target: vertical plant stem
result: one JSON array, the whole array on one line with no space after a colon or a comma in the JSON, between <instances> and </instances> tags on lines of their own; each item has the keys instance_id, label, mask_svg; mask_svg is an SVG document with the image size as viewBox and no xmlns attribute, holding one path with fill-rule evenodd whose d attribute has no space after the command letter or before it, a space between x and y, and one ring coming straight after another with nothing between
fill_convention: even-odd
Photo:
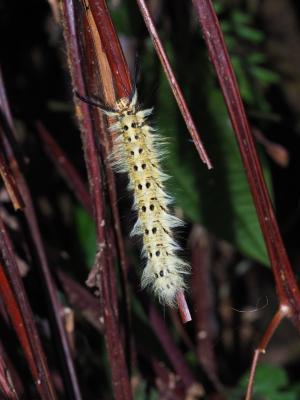
<instances>
[{"instance_id":1,"label":"vertical plant stem","mask_svg":"<svg viewBox=\"0 0 300 400\"><path fill-rule=\"evenodd\" d=\"M203 145L201 139L188 108L182 93L172 69L167 56L153 22L150 14L146 4L144 0L136 0L139 7L145 23L151 37L155 49L163 67L168 80L179 108L185 121L187 127L194 142L196 148L203 163L207 165L208 169L212 169L212 165Z\"/></svg>"},{"instance_id":2,"label":"vertical plant stem","mask_svg":"<svg viewBox=\"0 0 300 400\"><path fill-rule=\"evenodd\" d=\"M119 97L129 97L132 92L132 86L128 66L126 62L117 36L110 17L106 4L104 0L89 0L89 5L103 48L113 76L116 87L116 90ZM186 322L190 320L190 315L183 292L178 297L178 306L180 314L183 318L183 322ZM185 109L188 122L188 128L191 127L192 119L188 117L189 113L186 105L183 99L181 97L181 105ZM194 138L196 145L202 146L198 134ZM124 257L123 247L119 246L121 250L120 254ZM116 198L112 197L113 203L111 204L116 205ZM108 177L110 183L112 180L109 172ZM177 85L177 93L181 92L180 89ZM114 216L117 210L113 210ZM107 104L111 104L109 100ZM172 74L171 67L170 70Z\"/></svg>"},{"instance_id":3,"label":"vertical plant stem","mask_svg":"<svg viewBox=\"0 0 300 400\"><path fill-rule=\"evenodd\" d=\"M182 354L175 344L158 312L151 303L150 308L149 316L152 327L172 364L175 371L181 378L186 388L187 389L194 384L196 380L191 371Z\"/></svg>"},{"instance_id":4,"label":"vertical plant stem","mask_svg":"<svg viewBox=\"0 0 300 400\"><path fill-rule=\"evenodd\" d=\"M9 312L10 317L15 328L23 349L33 377L35 382L37 391L42 399L53 400L56 396L53 388L45 358L34 322L32 314L19 273L14 254L13 248L2 220L0 218L0 252L2 265L0 267L0 280L1 292Z\"/></svg>"},{"instance_id":5,"label":"vertical plant stem","mask_svg":"<svg viewBox=\"0 0 300 400\"><path fill-rule=\"evenodd\" d=\"M132 87L129 70L119 41L111 19L109 13L105 0L89 0L89 4L103 47L106 56L113 76L115 77L115 81L117 93L119 97L130 97L132 91Z\"/></svg>"},{"instance_id":6,"label":"vertical plant stem","mask_svg":"<svg viewBox=\"0 0 300 400\"><path fill-rule=\"evenodd\" d=\"M1 127L6 134L2 139L6 154L15 177L18 188L20 191L25 204L24 213L26 222L30 233L33 246L33 254L36 255L42 280L47 294L47 299L50 312L50 321L52 325L54 336L57 342L63 372L65 380L65 387L67 391L72 399L80 400L81 396L73 362L70 352L66 334L61 317L61 310L57 295L57 291L50 273L49 267L45 252L29 188L14 155L14 151L11 145L14 141L14 133L15 129L13 123L4 88L0 93L0 104L6 123ZM4 87L3 82L0 80L0 86Z\"/></svg>"},{"instance_id":7,"label":"vertical plant stem","mask_svg":"<svg viewBox=\"0 0 300 400\"><path fill-rule=\"evenodd\" d=\"M206 374L218 391L222 393L222 386L219 380L217 372L218 371L215 351L214 348L214 338L215 336L213 327L214 323L213 319L215 318L214 303L213 297L214 289L212 284L211 269L212 252L209 233L204 228L199 225L195 225L191 233L190 240L190 244L192 256L192 266L193 274L191 278L191 283L192 295L195 312L195 316L197 352L197 357Z\"/></svg>"},{"instance_id":8,"label":"vertical plant stem","mask_svg":"<svg viewBox=\"0 0 300 400\"><path fill-rule=\"evenodd\" d=\"M132 399L131 391L122 342L119 329L119 321L117 313L115 278L110 276L113 274L113 262L111 254L111 250L108 246L108 241L107 234L108 230L105 212L103 193L103 182L95 140L93 124L89 107L83 101L76 104L81 127L86 163L90 186L90 190L94 217L96 224L98 251L96 259L96 271L95 275L96 283L100 291L100 295L101 309L104 321L104 333L111 371L114 396L116 400L128 400ZM78 45L78 31L75 23L76 19L74 4L72 1L64 1L62 11L64 32L69 65L74 87L82 94L86 94L86 83L78 60L80 60L80 53Z\"/></svg>"},{"instance_id":9,"label":"vertical plant stem","mask_svg":"<svg viewBox=\"0 0 300 400\"><path fill-rule=\"evenodd\" d=\"M231 121L239 147L242 159L255 205L267 248L274 276L280 304L290 307L293 311L292 315L294 323L300 333L300 296L296 281L290 265L274 214L270 198L265 183L252 136L239 91L236 79L225 43L216 14L213 7L211 0L193 0L194 5L208 50L211 61L215 69L222 91Z\"/></svg>"},{"instance_id":10,"label":"vertical plant stem","mask_svg":"<svg viewBox=\"0 0 300 400\"><path fill-rule=\"evenodd\" d=\"M100 140L101 148L101 152L100 156L103 160L108 187L109 198L110 202L113 220L113 235L110 235L110 243L116 243L121 269L121 282L124 301L122 304L122 309L123 319L125 323L125 340L129 354L131 351L131 308L129 295L128 272L128 261L126 255L124 241L121 228L120 217L118 207L118 199L116 187L115 177L110 164L107 160L112 150L112 141L111 135L108 131L106 122L103 113L92 107L91 113L96 123L94 126L95 133ZM103 99L106 104L114 104L116 100L112 74L105 51L105 45L102 41L102 37L97 29L97 25L93 17L92 13L87 11L85 20L87 24L86 28L90 33L87 38L85 49L85 57L90 67L93 71L92 77L98 69L101 82L99 86L97 73L94 79L88 79L89 92L92 90L99 91L100 87L103 95ZM114 36L115 46L119 52L118 45L119 45L117 36ZM121 67L121 70L126 71L126 66ZM93 47L94 53L87 49Z\"/></svg>"},{"instance_id":11,"label":"vertical plant stem","mask_svg":"<svg viewBox=\"0 0 300 400\"><path fill-rule=\"evenodd\" d=\"M269 324L260 343L258 347L254 352L253 360L252 361L248 384L246 393L245 400L251 400L252 396L255 376L257 366L260 356L266 352L266 348L274 333L283 319L290 311L289 307L282 306L284 307L280 307Z\"/></svg>"}]
</instances>

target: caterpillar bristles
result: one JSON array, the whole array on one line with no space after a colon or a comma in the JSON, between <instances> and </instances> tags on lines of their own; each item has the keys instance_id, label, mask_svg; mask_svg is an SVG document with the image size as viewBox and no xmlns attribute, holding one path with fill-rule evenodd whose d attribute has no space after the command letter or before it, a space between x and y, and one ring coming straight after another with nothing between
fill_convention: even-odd
<instances>
[{"instance_id":1,"label":"caterpillar bristles","mask_svg":"<svg viewBox=\"0 0 300 400\"><path fill-rule=\"evenodd\" d=\"M137 214L137 219L130 236L141 235L143 240L142 254L147 260L142 276L141 288L150 287L162 303L171 306L176 306L176 293L185 290L184 274L188 273L189 265L177 256L180 247L174 239L172 229L182 225L182 221L170 213L169 206L173 201L172 197L166 193L164 183L169 177L160 168L159 164L165 153L161 146L166 142L146 121L151 114L153 109L138 110L137 101L137 91L131 98L122 98L116 102L114 110L104 111L109 117L114 117L115 122L110 126L110 130L119 133L114 140L114 149L109 159L116 172L127 172L129 179L128 189L133 191L134 199L133 207Z\"/></svg>"}]
</instances>

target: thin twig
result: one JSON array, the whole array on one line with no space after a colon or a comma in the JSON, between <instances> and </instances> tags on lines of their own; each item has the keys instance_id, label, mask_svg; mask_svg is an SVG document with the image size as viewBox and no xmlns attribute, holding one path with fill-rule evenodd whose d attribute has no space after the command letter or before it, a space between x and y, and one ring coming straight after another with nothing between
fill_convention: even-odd
<instances>
[{"instance_id":1,"label":"thin twig","mask_svg":"<svg viewBox=\"0 0 300 400\"><path fill-rule=\"evenodd\" d=\"M20 210L24 208L24 202L16 184L16 182L11 170L4 157L2 152L4 148L1 148L0 157L0 171L1 177L3 181L7 192L15 210ZM3 132L1 132L1 135L3 135Z\"/></svg>"},{"instance_id":2,"label":"thin twig","mask_svg":"<svg viewBox=\"0 0 300 400\"><path fill-rule=\"evenodd\" d=\"M158 56L164 69L166 75L173 93L191 136L193 140L195 146L203 163L207 165L208 169L212 169L212 165L210 160L203 145L199 134L193 120L186 103L179 85L174 74L171 66L156 29L146 4L144 0L136 0L139 7L145 23L148 30L151 36L152 41Z\"/></svg>"},{"instance_id":3,"label":"thin twig","mask_svg":"<svg viewBox=\"0 0 300 400\"><path fill-rule=\"evenodd\" d=\"M255 350L252 362L247 389L246 393L245 400L251 400L252 396L255 376L256 371L258 362L261 355L266 353L266 348L274 333L282 321L288 314L291 310L287 307L283 306L284 307L280 307L269 324L259 345L257 349Z\"/></svg>"},{"instance_id":4,"label":"thin twig","mask_svg":"<svg viewBox=\"0 0 300 400\"><path fill-rule=\"evenodd\" d=\"M191 321L192 319L183 291L181 291L177 293L176 298L180 315L183 323L186 323Z\"/></svg>"}]
</instances>

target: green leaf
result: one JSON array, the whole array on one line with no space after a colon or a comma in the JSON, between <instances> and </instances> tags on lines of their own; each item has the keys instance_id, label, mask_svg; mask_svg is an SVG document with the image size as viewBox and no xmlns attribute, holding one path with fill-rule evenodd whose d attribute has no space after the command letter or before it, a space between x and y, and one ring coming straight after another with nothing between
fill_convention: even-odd
<instances>
[{"instance_id":1,"label":"green leaf","mask_svg":"<svg viewBox=\"0 0 300 400\"><path fill-rule=\"evenodd\" d=\"M232 25L229 21L225 20L221 22L221 28L223 33L225 34L231 31L232 29Z\"/></svg>"},{"instance_id":2,"label":"green leaf","mask_svg":"<svg viewBox=\"0 0 300 400\"><path fill-rule=\"evenodd\" d=\"M290 385L286 371L281 367L268 364L262 364L258 365L255 377L253 392L253 400L297 400L299 397L297 392L297 388ZM247 386L250 372L248 371L240 380L237 386L227 398L227 400L238 400L244 396ZM288 387L288 390L284 389Z\"/></svg>"},{"instance_id":3,"label":"green leaf","mask_svg":"<svg viewBox=\"0 0 300 400\"><path fill-rule=\"evenodd\" d=\"M153 389L150 390L150 394L147 390L147 385L145 381L141 381L138 386L134 394L134 400L147 400L145 399L153 400L157 400L159 399L157 391Z\"/></svg>"},{"instance_id":4,"label":"green leaf","mask_svg":"<svg viewBox=\"0 0 300 400\"><path fill-rule=\"evenodd\" d=\"M128 11L127 3L123 1L118 4L118 6L111 9L111 13L113 20L114 24L116 27L118 32L128 36L132 35L132 25Z\"/></svg>"},{"instance_id":5,"label":"green leaf","mask_svg":"<svg viewBox=\"0 0 300 400\"><path fill-rule=\"evenodd\" d=\"M264 34L260 31L250 27L244 26L238 26L236 32L237 30L237 33L240 37L249 41L249 42L256 43L261 43L264 39L265 38Z\"/></svg>"},{"instance_id":6,"label":"green leaf","mask_svg":"<svg viewBox=\"0 0 300 400\"><path fill-rule=\"evenodd\" d=\"M290 391L288 392L284 392L274 393L268 394L268 397L266 397L266 400L299 400L298 394L294 392Z\"/></svg>"},{"instance_id":7,"label":"green leaf","mask_svg":"<svg viewBox=\"0 0 300 400\"><path fill-rule=\"evenodd\" d=\"M214 5L215 12L218 14L222 13L224 10L224 6L223 4L218 2L214 2L213 7Z\"/></svg>"},{"instance_id":8,"label":"green leaf","mask_svg":"<svg viewBox=\"0 0 300 400\"><path fill-rule=\"evenodd\" d=\"M244 254L266 265L270 264L269 263L264 241L258 221L256 212L234 135L230 125L223 99L218 89L211 89L208 106L211 114L219 115L214 121L212 134L214 134L214 138L210 144L210 149L209 153L213 160L214 166L214 170L211 176L209 185L204 195L206 207L204 217L219 237L226 239L233 243ZM270 173L265 159L261 157L266 180L271 188Z\"/></svg>"},{"instance_id":9,"label":"green leaf","mask_svg":"<svg viewBox=\"0 0 300 400\"><path fill-rule=\"evenodd\" d=\"M266 68L261 67L257 66L251 68L251 73L262 83L268 84L277 83L280 81L280 77L277 73Z\"/></svg>"},{"instance_id":10,"label":"green leaf","mask_svg":"<svg viewBox=\"0 0 300 400\"><path fill-rule=\"evenodd\" d=\"M268 364L260 364L257 369L255 377L254 393L259 394L267 395L271 392L274 392L283 387L288 385L288 377L286 371L281 367L276 366ZM246 389L248 382L249 376L249 372L247 372L240 381L240 386Z\"/></svg>"},{"instance_id":11,"label":"green leaf","mask_svg":"<svg viewBox=\"0 0 300 400\"><path fill-rule=\"evenodd\" d=\"M228 34L225 34L225 41L227 46L229 50L229 52L233 51L237 46L237 42L236 38L232 35Z\"/></svg>"},{"instance_id":12,"label":"green leaf","mask_svg":"<svg viewBox=\"0 0 300 400\"><path fill-rule=\"evenodd\" d=\"M182 119L177 115L177 107L172 99L165 79L161 84L158 112L159 114L160 127L171 139L168 148L170 153L165 162L172 179L170 183L170 192L176 197L176 205L180 206L188 218L203 224L219 238L229 241L245 255L266 265L269 263L264 242L251 195L235 139L220 91L215 86L215 81L208 76L202 82L206 95L206 110L209 121L202 121L202 133L207 139L206 148L215 168L210 171L202 164L186 131L181 126ZM266 160L262 158L265 175L270 188L271 184L269 169Z\"/></svg>"},{"instance_id":13,"label":"green leaf","mask_svg":"<svg viewBox=\"0 0 300 400\"><path fill-rule=\"evenodd\" d=\"M176 135L177 129L176 118L177 120L176 106L173 99L170 96L170 92L167 87L167 83L165 78L161 84L162 88L160 91L160 102L158 114L160 128L164 134L169 140L167 147L169 153L164 162L168 172L172 177L167 183L169 191L176 199L176 206L180 206L184 211L186 215L190 220L197 221L201 220L201 215L199 205L200 201L199 192L197 188L196 178L190 165L181 160L179 155L180 153L179 146ZM193 144L191 142L189 147L193 148Z\"/></svg>"},{"instance_id":14,"label":"green leaf","mask_svg":"<svg viewBox=\"0 0 300 400\"><path fill-rule=\"evenodd\" d=\"M245 13L239 10L233 10L231 14L231 17L232 21L238 25L245 25L250 24L253 22L253 18L252 15L248 14Z\"/></svg>"},{"instance_id":15,"label":"green leaf","mask_svg":"<svg viewBox=\"0 0 300 400\"><path fill-rule=\"evenodd\" d=\"M250 53L246 58L246 62L250 64L261 64L266 62L267 60L266 54L260 53L254 52L256 53Z\"/></svg>"},{"instance_id":16,"label":"green leaf","mask_svg":"<svg viewBox=\"0 0 300 400\"><path fill-rule=\"evenodd\" d=\"M87 212L86 212L84 208L80 206L76 206L74 210L75 227L79 242L83 252L85 259L86 264L91 268L93 266L96 253L96 231L94 222Z\"/></svg>"}]
</instances>

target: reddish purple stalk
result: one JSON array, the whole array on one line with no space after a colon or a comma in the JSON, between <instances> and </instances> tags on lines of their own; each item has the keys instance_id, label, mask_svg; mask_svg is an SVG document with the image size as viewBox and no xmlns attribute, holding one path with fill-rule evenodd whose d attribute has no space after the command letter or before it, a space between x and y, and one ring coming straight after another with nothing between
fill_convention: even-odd
<instances>
[{"instance_id":1,"label":"reddish purple stalk","mask_svg":"<svg viewBox=\"0 0 300 400\"><path fill-rule=\"evenodd\" d=\"M212 169L212 165L210 160L203 145L199 134L196 127L177 81L170 64L166 53L164 49L161 41L157 32L146 4L144 0L136 0L139 7L145 23L151 37L155 49L163 67L173 93L191 136L193 140L195 146L197 150L202 161L207 165L208 169Z\"/></svg>"},{"instance_id":2,"label":"reddish purple stalk","mask_svg":"<svg viewBox=\"0 0 300 400\"><path fill-rule=\"evenodd\" d=\"M37 333L32 314L18 269L16 262L12 245L5 228L0 218L0 249L2 261L0 268L0 277L1 293L9 313L11 319L20 341L33 377L35 381L37 391L42 398L51 400L56 399L42 347Z\"/></svg>"},{"instance_id":3,"label":"reddish purple stalk","mask_svg":"<svg viewBox=\"0 0 300 400\"><path fill-rule=\"evenodd\" d=\"M212 246L210 242L211 239L209 234L205 229L198 225L194 225L190 238L190 245L192 257L192 267L193 273L191 277L191 285L192 295L195 313L194 316L196 332L196 353L200 364L215 387L217 391L222 392L222 386L218 377L218 370L214 342L215 335L214 328L216 315L215 315L213 295L214 291L212 280Z\"/></svg>"},{"instance_id":4,"label":"reddish purple stalk","mask_svg":"<svg viewBox=\"0 0 300 400\"><path fill-rule=\"evenodd\" d=\"M279 303L279 310L269 325L262 342L262 347L255 351L247 393L247 400L251 399L256 367L259 356L263 352L271 337L281 321L286 316L291 317L300 334L300 295L296 280L287 256L264 179L247 118L238 88L237 82L216 14L213 7L211 0L193 0L205 41L208 48L209 56L214 67L219 81L237 141L259 220L268 252L277 291Z\"/></svg>"},{"instance_id":5,"label":"reddish purple stalk","mask_svg":"<svg viewBox=\"0 0 300 400\"><path fill-rule=\"evenodd\" d=\"M288 259L279 230L269 195L266 186L250 129L239 91L236 79L228 53L217 17L212 4L210 0L193 0L194 4L208 49L211 61L214 66L222 91L239 147L245 169L267 248L274 276L280 304L284 304L288 306L293 310L294 322L300 333L300 295L297 284Z\"/></svg>"},{"instance_id":6,"label":"reddish purple stalk","mask_svg":"<svg viewBox=\"0 0 300 400\"><path fill-rule=\"evenodd\" d=\"M117 302L116 287L113 265L113 261L111 256L110 243L108 236L108 227L106 227L103 183L95 139L93 122L92 121L90 108L84 103L77 100L77 108L80 119L86 164L89 178L91 198L93 209L93 213L96 224L98 247L98 251L96 259L95 282L100 292L100 296L101 312L104 319L105 337L111 370L114 395L117 400L128 400L132 399L131 390L120 331ZM66 45L70 70L74 86L82 95L86 95L86 88L87 82L83 73L81 66L78 62L81 58L81 54L78 44L79 29L75 22L76 16L73 3L70 1L65 1L62 9Z\"/></svg>"},{"instance_id":7,"label":"reddish purple stalk","mask_svg":"<svg viewBox=\"0 0 300 400\"><path fill-rule=\"evenodd\" d=\"M51 319L50 320L53 330L54 336L57 342L60 355L60 359L65 379L65 388L72 398L80 400L81 396L73 362L70 352L66 334L61 317L61 308L57 296L57 291L50 273L47 259L36 216L29 188L14 155L14 150L11 143L14 143L15 130L6 96L4 88L0 94L1 105L3 110L6 122L2 127L5 134L2 138L4 148L12 171L16 180L17 186L22 196L25 205L24 210L25 219L31 236L31 240L28 245L33 245L32 252L36 255L39 263L41 278L45 286ZM4 87L2 80L0 86Z\"/></svg>"},{"instance_id":8,"label":"reddish purple stalk","mask_svg":"<svg viewBox=\"0 0 300 400\"><path fill-rule=\"evenodd\" d=\"M132 91L132 86L130 78L130 74L117 36L110 17L106 4L104 0L90 0L89 3L90 9L96 25L102 45L116 85L116 90L119 97L127 97L131 95ZM211 165L210 162L206 154L190 115L186 104L183 98L179 87L178 86L162 45L160 45L160 53L164 60L164 66L167 68L169 81L182 110L188 127L193 133L193 138L196 144L198 150L210 169ZM190 321L191 318L185 298L183 293L179 293L177 297L179 310L184 322ZM115 204L114 200L111 204Z\"/></svg>"},{"instance_id":9,"label":"reddish purple stalk","mask_svg":"<svg viewBox=\"0 0 300 400\"><path fill-rule=\"evenodd\" d=\"M17 400L18 396L11 377L10 374L9 369L1 353L0 354L0 392L4 397L5 395L5 399L13 400Z\"/></svg>"},{"instance_id":10,"label":"reddish purple stalk","mask_svg":"<svg viewBox=\"0 0 300 400\"><path fill-rule=\"evenodd\" d=\"M173 366L174 370L178 373L187 389L194 383L196 382L196 379L191 371L182 354L175 344L167 329L165 324L155 308L151 303L150 308L149 316L152 327L156 333L158 338L168 357Z\"/></svg>"}]
</instances>

